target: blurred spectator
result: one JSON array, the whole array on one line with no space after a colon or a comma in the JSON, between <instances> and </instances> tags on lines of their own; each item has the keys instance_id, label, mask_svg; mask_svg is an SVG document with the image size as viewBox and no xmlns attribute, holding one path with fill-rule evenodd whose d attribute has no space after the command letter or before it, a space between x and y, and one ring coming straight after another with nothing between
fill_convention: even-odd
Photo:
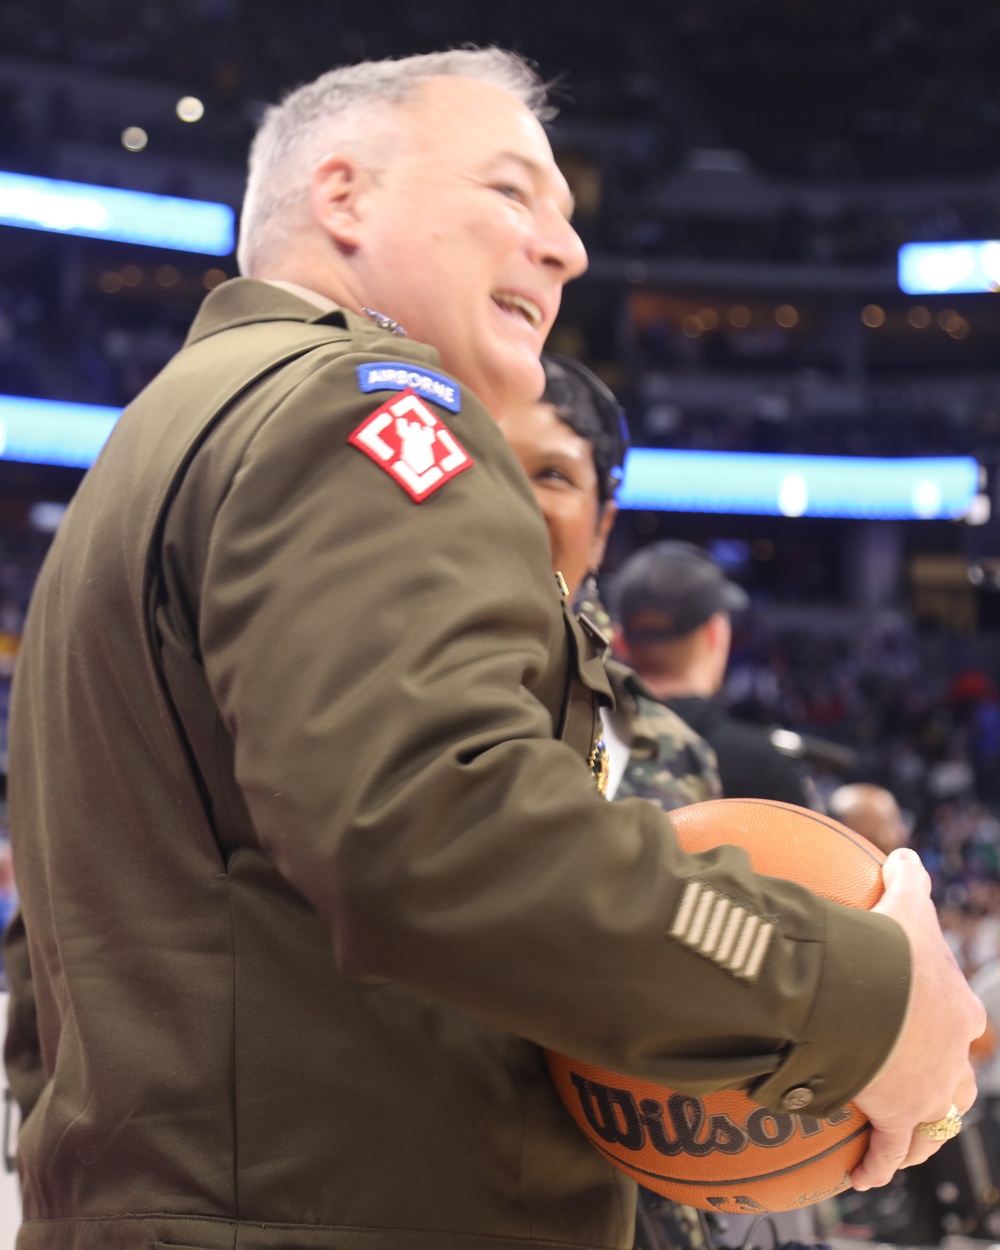
<instances>
[{"instance_id":1,"label":"blurred spectator","mask_svg":"<svg viewBox=\"0 0 1000 1250\"><path fill-rule=\"evenodd\" d=\"M871 842L886 855L909 843L909 830L894 795L883 787L862 783L841 786L831 794L827 802L830 815Z\"/></svg>"},{"instance_id":2,"label":"blurred spectator","mask_svg":"<svg viewBox=\"0 0 1000 1250\"><path fill-rule=\"evenodd\" d=\"M758 728L735 721L716 698L722 687L731 643L730 613L748 607L749 599L741 587L725 578L717 565L701 549L690 544L670 541L650 545L627 560L615 581L617 612L625 654L646 685L715 749L725 797L770 798L809 807L809 796L795 769Z\"/></svg>"}]
</instances>

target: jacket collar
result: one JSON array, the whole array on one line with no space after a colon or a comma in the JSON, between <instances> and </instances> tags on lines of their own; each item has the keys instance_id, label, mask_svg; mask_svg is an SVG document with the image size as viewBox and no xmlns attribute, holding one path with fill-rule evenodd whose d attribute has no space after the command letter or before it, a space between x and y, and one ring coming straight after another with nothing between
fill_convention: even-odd
<instances>
[{"instance_id":1,"label":"jacket collar","mask_svg":"<svg viewBox=\"0 0 1000 1250\"><path fill-rule=\"evenodd\" d=\"M271 321L292 321L309 324L338 326L347 330L356 351L381 354L391 361L400 354L400 338L366 318L337 306L326 311L282 286L250 278L236 278L223 283L210 293L203 303L187 335L186 346L221 332L241 326ZM440 367L440 356L433 347L407 339L406 359L420 358L433 367Z\"/></svg>"}]
</instances>

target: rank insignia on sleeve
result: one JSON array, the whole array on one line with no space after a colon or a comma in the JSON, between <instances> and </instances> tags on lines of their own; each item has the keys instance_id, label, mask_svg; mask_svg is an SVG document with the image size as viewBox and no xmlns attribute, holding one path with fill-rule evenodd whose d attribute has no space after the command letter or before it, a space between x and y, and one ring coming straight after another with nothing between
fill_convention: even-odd
<instances>
[{"instance_id":1,"label":"rank insignia on sleeve","mask_svg":"<svg viewBox=\"0 0 1000 1250\"><path fill-rule=\"evenodd\" d=\"M473 460L450 431L413 389L409 389L372 412L349 436L348 441L381 467L419 504L452 478L474 464Z\"/></svg>"}]
</instances>

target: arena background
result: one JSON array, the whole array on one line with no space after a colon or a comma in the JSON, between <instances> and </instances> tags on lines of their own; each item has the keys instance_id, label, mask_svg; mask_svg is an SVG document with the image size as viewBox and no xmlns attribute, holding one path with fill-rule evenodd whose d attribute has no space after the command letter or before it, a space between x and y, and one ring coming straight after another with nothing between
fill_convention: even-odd
<instances>
[{"instance_id":1,"label":"arena background","mask_svg":"<svg viewBox=\"0 0 1000 1250\"><path fill-rule=\"evenodd\" d=\"M982 467L980 495L990 504L1000 455L1000 304L991 293L904 296L895 265L902 243L1000 239L1000 8L968 0L619 0L615 3L451 0L354 6L329 0L1 0L0 5L0 171L239 205L246 148L264 103L338 62L494 42L526 53L557 86L553 146L577 197L577 225L592 255L589 273L569 288L550 346L588 362L625 401L635 445L654 449L894 457L973 455ZM907 812L957 953L970 975L1000 957L1000 595L990 582L1000 529L980 508L970 519L883 519L629 509L621 515L610 547L609 575L636 546L667 535L702 542L750 592L754 608L739 621L726 696L741 716L797 734L782 740L825 793L844 780L871 780L891 788ZM236 272L235 259L0 225L0 395L121 407L175 352L204 292ZM23 619L40 559L83 470L0 458L0 773L6 769L5 710ZM940 1233L1000 1236L994 1202L941 1201ZM843 1214L891 1239L892 1214ZM0 863L5 914L15 899L5 848Z\"/></svg>"}]
</instances>

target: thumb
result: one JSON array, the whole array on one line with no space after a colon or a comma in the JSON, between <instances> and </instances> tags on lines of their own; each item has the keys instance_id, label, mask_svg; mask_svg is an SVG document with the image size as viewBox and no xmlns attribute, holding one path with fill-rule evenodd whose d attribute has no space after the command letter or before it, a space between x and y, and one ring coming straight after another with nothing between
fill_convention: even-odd
<instances>
[{"instance_id":1,"label":"thumb","mask_svg":"<svg viewBox=\"0 0 1000 1250\"><path fill-rule=\"evenodd\" d=\"M928 897L931 892L931 880L916 852L909 848L901 848L892 852L887 858L882 869L883 880L886 892L896 895L914 895L918 897Z\"/></svg>"}]
</instances>

